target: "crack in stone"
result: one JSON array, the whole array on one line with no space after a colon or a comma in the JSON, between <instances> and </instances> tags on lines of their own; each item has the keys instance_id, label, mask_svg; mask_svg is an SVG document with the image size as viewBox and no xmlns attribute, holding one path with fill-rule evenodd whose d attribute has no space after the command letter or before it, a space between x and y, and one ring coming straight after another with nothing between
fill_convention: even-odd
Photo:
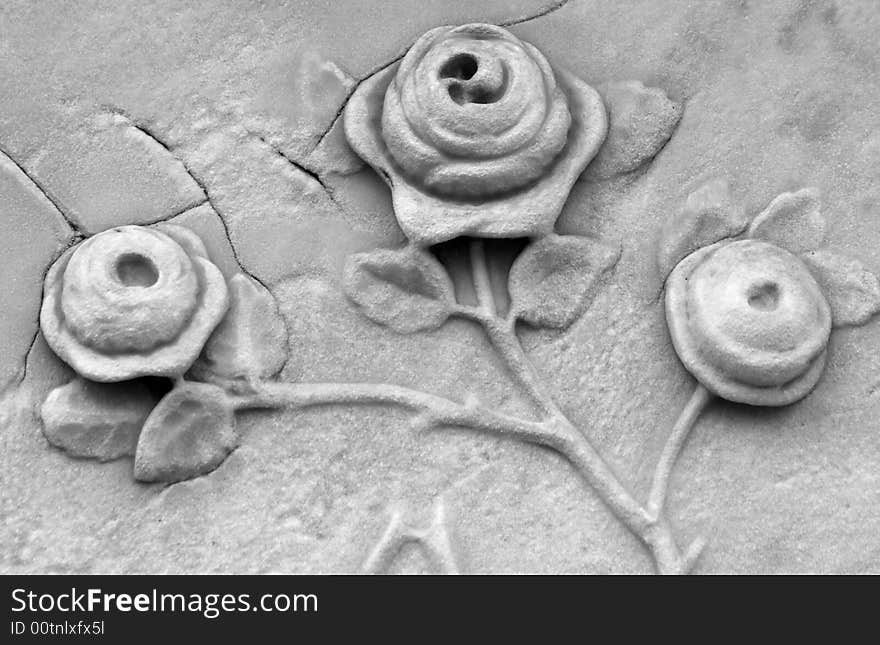
<instances>
[{"instance_id":1,"label":"crack in stone","mask_svg":"<svg viewBox=\"0 0 880 645\"><path fill-rule=\"evenodd\" d=\"M42 305L45 293L45 283L48 272L61 255L84 239L84 235L77 231L68 241L64 248L59 251L48 263L43 272L40 282L40 295L39 299L40 305L38 309L35 323L35 330L27 350L24 355L22 368L20 376L14 384L15 388L21 386L27 378L32 353L41 332L40 319Z\"/></svg>"},{"instance_id":2,"label":"crack in stone","mask_svg":"<svg viewBox=\"0 0 880 645\"><path fill-rule=\"evenodd\" d=\"M126 119L131 126L150 138L163 148L175 159L180 162L184 170L201 190L204 196L204 200L164 219L153 223L168 221L179 215L205 204L209 205L220 221L226 238L232 252L233 256L241 271L272 293L270 289L263 280L248 270L243 264L239 256L238 251L233 241L227 220L211 198L206 183L197 176L182 157L174 152L173 148L155 133L151 128L141 121L136 120L131 116L119 108L108 106L108 110Z\"/></svg>"},{"instance_id":3,"label":"crack in stone","mask_svg":"<svg viewBox=\"0 0 880 645\"><path fill-rule=\"evenodd\" d=\"M149 223L151 225L168 222L173 219L178 217L192 210L207 204L213 208L213 206L208 198L206 197L200 201L184 206L173 213L167 216Z\"/></svg>"},{"instance_id":4,"label":"crack in stone","mask_svg":"<svg viewBox=\"0 0 880 645\"><path fill-rule=\"evenodd\" d=\"M23 359L22 371L20 376L15 384L16 386L20 386L27 378L30 359L33 350L40 333L41 329L38 315L33 335ZM42 294L41 296L41 304L42 302Z\"/></svg>"},{"instance_id":5,"label":"crack in stone","mask_svg":"<svg viewBox=\"0 0 880 645\"><path fill-rule=\"evenodd\" d=\"M498 25L506 28L507 27L518 25L546 16L555 12L567 5L572 0L561 0L549 6L536 13L516 19L512 19L508 21L497 23Z\"/></svg>"},{"instance_id":6,"label":"crack in stone","mask_svg":"<svg viewBox=\"0 0 880 645\"><path fill-rule=\"evenodd\" d=\"M320 185L332 203L344 213L347 211L342 204L337 201L334 191L325 182L318 172L311 169L302 163L295 160L271 143L264 136L254 133L250 133L277 155L283 159L297 170L305 174L310 177Z\"/></svg>"},{"instance_id":7,"label":"crack in stone","mask_svg":"<svg viewBox=\"0 0 880 645\"><path fill-rule=\"evenodd\" d=\"M256 281L271 293L271 289L258 277L249 271L241 262L226 219L210 197L206 184L197 177L181 156L175 153L172 147L161 138L148 126L118 107L106 106L108 111L125 119L128 124L155 142L181 164L188 175L203 193L204 199L199 202L187 205L166 217L152 222L154 224L169 221L195 208L208 204L219 219L234 258L241 271ZM1 144L0 151L21 171L56 209L73 234L66 247L48 265L43 276L42 285L49 269L63 252L87 236L60 204ZM349 101L360 85L367 79L401 60L411 47L411 42L388 61L373 67L354 83L343 99L333 118L306 154L311 155L323 142L342 116ZM313 179L320 185L331 201L345 213L345 209L337 200L333 191L316 171L293 159L270 143L262 136L256 135L258 139L295 168ZM571 0L561 0L533 14L496 23L504 28L523 24L551 14L566 6ZM40 333L39 318L38 314L35 331L24 358L22 374L17 383L18 386L26 379L30 357ZM41 302L44 295L41 288Z\"/></svg>"},{"instance_id":8,"label":"crack in stone","mask_svg":"<svg viewBox=\"0 0 880 645\"><path fill-rule=\"evenodd\" d=\"M83 234L80 228L75 222L69 214L62 208L61 203L52 196L48 190L44 189L31 173L8 152L2 144L0 144L0 152L17 167L58 212L61 217L70 228L72 233L79 234Z\"/></svg>"},{"instance_id":9,"label":"crack in stone","mask_svg":"<svg viewBox=\"0 0 880 645\"><path fill-rule=\"evenodd\" d=\"M390 60L372 68L354 83L343 99L339 108L330 123L321 134L315 144L306 154L306 156L311 155L321 144L335 126L342 116L347 105L352 96L364 81L394 64L402 59L409 50L413 43L407 45Z\"/></svg>"},{"instance_id":10,"label":"crack in stone","mask_svg":"<svg viewBox=\"0 0 880 645\"><path fill-rule=\"evenodd\" d=\"M16 166L19 170L56 210L69 229L69 237L66 244L48 263L45 268L40 283L41 288L40 295L40 308L42 305L46 275L53 264L65 251L84 237L84 233L68 214L62 208L60 203L45 189L41 185L21 163L7 151L5 147L0 144L0 153ZM30 358L40 332L40 312L38 308L33 336L23 357L20 375L14 381L3 388L5 392L21 385L27 377Z\"/></svg>"},{"instance_id":11,"label":"crack in stone","mask_svg":"<svg viewBox=\"0 0 880 645\"><path fill-rule=\"evenodd\" d=\"M171 146L156 135L152 130L142 123L135 120L120 110L114 110L114 113L126 119L129 123L129 125L151 139L165 150L173 158L179 161L187 173L197 186L201 189L206 201L210 201L207 189L203 182L199 180L182 158L174 152Z\"/></svg>"}]
</instances>

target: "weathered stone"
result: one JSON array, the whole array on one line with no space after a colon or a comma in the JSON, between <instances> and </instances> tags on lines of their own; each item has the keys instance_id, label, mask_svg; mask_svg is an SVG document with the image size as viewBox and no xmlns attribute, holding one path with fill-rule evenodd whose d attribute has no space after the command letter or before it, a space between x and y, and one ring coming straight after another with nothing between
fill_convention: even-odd
<instances>
[{"instance_id":1,"label":"weathered stone","mask_svg":"<svg viewBox=\"0 0 880 645\"><path fill-rule=\"evenodd\" d=\"M762 406L788 405L806 396L817 384L825 366L827 348L832 322L827 297L803 262L786 250L762 241L744 240L727 244L720 242L697 251L678 264L667 281L666 316L674 346L685 367L710 391L727 400Z\"/></svg>"},{"instance_id":2,"label":"weathered stone","mask_svg":"<svg viewBox=\"0 0 880 645\"><path fill-rule=\"evenodd\" d=\"M821 249L804 254L804 259L827 294L835 326L856 325L863 324L880 311L880 282L877 275L869 270L858 260Z\"/></svg>"},{"instance_id":3,"label":"weathered stone","mask_svg":"<svg viewBox=\"0 0 880 645\"><path fill-rule=\"evenodd\" d=\"M573 236L548 236L529 245L514 262L510 272L509 290L514 314L517 318L534 326L564 329L574 322L583 312L594 296L599 279L614 266L620 255L619 249L585 237Z\"/></svg>"}]
</instances>

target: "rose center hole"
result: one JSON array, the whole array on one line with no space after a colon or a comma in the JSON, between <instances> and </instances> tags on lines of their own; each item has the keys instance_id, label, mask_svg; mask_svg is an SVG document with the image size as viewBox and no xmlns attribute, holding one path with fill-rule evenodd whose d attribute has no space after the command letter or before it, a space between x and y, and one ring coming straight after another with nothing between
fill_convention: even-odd
<instances>
[{"instance_id":1,"label":"rose center hole","mask_svg":"<svg viewBox=\"0 0 880 645\"><path fill-rule=\"evenodd\" d=\"M748 302L751 307L760 311L771 311L775 310L778 304L779 296L779 289L777 284L770 282L766 282L753 285L748 292Z\"/></svg>"},{"instance_id":2,"label":"rose center hole","mask_svg":"<svg viewBox=\"0 0 880 645\"><path fill-rule=\"evenodd\" d=\"M477 73L478 65L476 58L470 54L464 53L453 56L445 63L440 70L440 78L453 78L459 80L467 80L473 77Z\"/></svg>"},{"instance_id":3,"label":"rose center hole","mask_svg":"<svg viewBox=\"0 0 880 645\"><path fill-rule=\"evenodd\" d=\"M148 258L142 255L135 253L127 253L120 256L117 260L115 268L118 279L124 285L128 287L148 287L154 284L158 279L158 272L152 261Z\"/></svg>"}]
</instances>

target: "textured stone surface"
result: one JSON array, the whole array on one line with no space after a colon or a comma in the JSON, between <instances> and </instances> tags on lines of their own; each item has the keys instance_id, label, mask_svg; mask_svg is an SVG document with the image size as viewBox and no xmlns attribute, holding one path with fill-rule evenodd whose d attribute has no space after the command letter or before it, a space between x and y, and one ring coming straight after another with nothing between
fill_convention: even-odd
<instances>
[{"instance_id":1,"label":"textured stone surface","mask_svg":"<svg viewBox=\"0 0 880 645\"><path fill-rule=\"evenodd\" d=\"M60 203L64 204L66 214L82 231L92 234L117 226L123 213L127 224L148 224L182 211L202 201L205 195L182 166L162 145L123 115L110 112L83 115L75 128L61 130L41 148L38 157L26 161L35 179Z\"/></svg>"},{"instance_id":2,"label":"textured stone surface","mask_svg":"<svg viewBox=\"0 0 880 645\"><path fill-rule=\"evenodd\" d=\"M180 172L190 172L227 228L242 265L271 287L287 322L292 357L280 375L283 381L389 382L464 401L472 394L490 408L532 419L539 414L473 322L454 319L433 331L402 335L368 321L344 295L341 276L348 254L402 243L386 186L370 169L347 175L358 164L320 163L308 147L338 132L338 102L357 81L393 63L419 35L435 26L480 21L508 24L544 12L549 1L395 3L380 11L364 11L361 3L265 3L260 9L232 3L171 13L164 2L120 2L99 11L83 4L14 3L0 9L6 29L0 71L11 91L0 94L0 145L27 169L36 169L65 212L89 211L125 225L137 217L168 217L201 198ZM880 137L874 130L880 94L877 11L868 0L688 3L648 0L601 3L571 0L556 10L509 29L592 86L634 79L684 105L682 119L660 154L634 174L576 184L556 226L559 232L621 242L621 258L585 313L564 332L520 329L526 351L560 407L585 432L635 495L646 500L655 462L694 385L669 342L656 264L659 230L696 187L717 176L729 180L735 204L752 218L782 193L814 186L829 224L824 248L857 259L866 270L879 271ZM653 565L643 549L564 459L550 451L468 430L446 428L414 433L412 413L388 405L326 406L305 410L251 411L236 416L242 444L211 474L167 487L134 482L131 461L74 460L48 446L39 431L38 403L71 376L38 336L22 388L7 389L0 406L0 570L7 572L359 572L398 512L401 526L426 537L391 563L391 571L436 570L442 558L430 531L441 508L459 570L466 572L649 572ZM668 513L682 547L703 534L709 542L695 568L696 573L880 573L878 318L833 331L824 373L812 393L794 405L771 410L714 401L701 415L670 479ZM3 369L15 375L34 335L42 274L70 236L64 224L37 196L31 212L0 205L3 249L6 287L25 284L21 313L3 317ZM114 109L128 116L168 147L122 158L123 142L106 157L120 161L110 175L79 174L71 138ZM314 53L311 70L342 70L318 77L319 96L307 106L300 98L302 60ZM144 171L138 160L156 159L159 176ZM220 220L207 219L221 248ZM133 189L108 192L109 183Z\"/></svg>"},{"instance_id":3,"label":"textured stone surface","mask_svg":"<svg viewBox=\"0 0 880 645\"><path fill-rule=\"evenodd\" d=\"M538 327L565 329L577 319L590 304L598 281L605 273L610 271L619 258L619 249L582 236L549 236L527 246L517 258L511 268L508 287L514 314L518 319Z\"/></svg>"}]
</instances>

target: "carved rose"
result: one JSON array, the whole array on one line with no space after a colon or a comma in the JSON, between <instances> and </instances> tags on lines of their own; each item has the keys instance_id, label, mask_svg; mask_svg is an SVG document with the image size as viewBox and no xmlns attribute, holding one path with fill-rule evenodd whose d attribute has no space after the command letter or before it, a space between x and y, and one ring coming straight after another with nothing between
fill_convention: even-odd
<instances>
[{"instance_id":1,"label":"carved rose","mask_svg":"<svg viewBox=\"0 0 880 645\"><path fill-rule=\"evenodd\" d=\"M727 182L712 179L690 194L681 210L672 212L663 228L657 264L666 280L666 313L673 344L682 362L707 389L725 399L754 405L779 406L796 402L811 391L822 375L831 328L863 324L880 311L880 279L856 260L822 249L827 223L822 213L818 191L812 188L780 194L755 218L746 217L731 195ZM730 239L742 233L745 239Z\"/></svg>"},{"instance_id":2,"label":"carved rose","mask_svg":"<svg viewBox=\"0 0 880 645\"><path fill-rule=\"evenodd\" d=\"M751 239L732 242L720 242L694 252L676 266L667 282L666 311L673 344L684 365L707 389L728 400L761 406L781 406L799 400L811 391L820 378L826 359L826 349L832 324L831 311L825 295L804 262L794 254L771 243Z\"/></svg>"},{"instance_id":3,"label":"carved rose","mask_svg":"<svg viewBox=\"0 0 880 645\"><path fill-rule=\"evenodd\" d=\"M225 314L228 306L227 286L220 271L210 260L201 240L186 228L165 224L160 229L137 226L124 226L108 230L89 238L60 257L50 269L45 280L44 298L40 318L41 329L50 347L79 374L94 381L113 382L148 375L175 377L183 374L197 358L209 336Z\"/></svg>"},{"instance_id":4,"label":"carved rose","mask_svg":"<svg viewBox=\"0 0 880 645\"><path fill-rule=\"evenodd\" d=\"M361 83L345 111L345 130L353 149L387 179L392 188L395 213L406 236L419 245L430 245L462 235L489 237L541 236L550 232L574 182L595 155L607 132L607 117L600 97L594 89L563 70L554 71L540 51L499 26L472 24L456 27L440 27L427 32L415 43L398 66L381 71Z\"/></svg>"}]
</instances>

